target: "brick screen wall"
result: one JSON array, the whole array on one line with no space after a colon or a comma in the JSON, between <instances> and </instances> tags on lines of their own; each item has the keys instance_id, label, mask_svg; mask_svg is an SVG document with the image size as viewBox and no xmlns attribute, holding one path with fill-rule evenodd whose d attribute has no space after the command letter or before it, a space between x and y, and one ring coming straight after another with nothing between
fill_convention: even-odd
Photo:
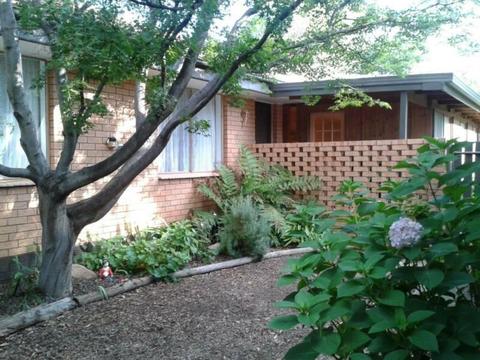
<instances>
[{"instance_id":1,"label":"brick screen wall","mask_svg":"<svg viewBox=\"0 0 480 360\"><path fill-rule=\"evenodd\" d=\"M252 145L251 148L257 156L271 163L279 164L287 168L297 175L314 175L319 177L323 183L322 188L317 195L318 199L330 207L335 206L330 197L336 194L339 186L343 180L352 179L364 183L370 191L372 196L380 198L379 185L388 180L397 180L406 174L400 171L392 171L391 168L399 161L416 154L416 149L424 143L424 139L361 141L317 143L285 143Z\"/></svg>"},{"instance_id":2,"label":"brick screen wall","mask_svg":"<svg viewBox=\"0 0 480 360\"><path fill-rule=\"evenodd\" d=\"M159 179L158 163L153 163L132 183L119 200L117 204L103 219L85 228L80 235L80 241L112 236L123 233L138 226L140 228L186 218L192 210L212 206L196 192L197 185L204 178L187 178ZM41 228L38 213L38 200L35 188L24 181L14 182L0 179L0 259L32 252L40 242ZM108 116L94 119L95 127L79 139L76 156L72 165L73 170L98 162L112 153L105 145L106 137L115 136L120 144L126 141L135 129L134 106L134 83L130 82L117 87L105 87L105 101L110 112ZM223 98L223 128L224 162L233 166L240 144L253 144L255 136L254 102L248 99L246 107L246 121L241 116L241 110L230 106L227 99ZM54 79L49 76L47 85L48 103L47 117L48 121L49 157L51 163L55 164L58 160L62 144L62 130L56 96ZM109 179L103 179L72 194L72 201L86 197L96 192ZM0 280L7 269L6 261L0 261Z\"/></svg>"}]
</instances>

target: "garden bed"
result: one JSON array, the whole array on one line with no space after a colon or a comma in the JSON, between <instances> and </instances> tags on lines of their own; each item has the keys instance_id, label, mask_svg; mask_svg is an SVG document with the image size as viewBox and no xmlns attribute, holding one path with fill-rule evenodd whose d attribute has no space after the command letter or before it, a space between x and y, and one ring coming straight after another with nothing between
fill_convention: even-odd
<instances>
[{"instance_id":1,"label":"garden bed","mask_svg":"<svg viewBox=\"0 0 480 360\"><path fill-rule=\"evenodd\" d=\"M179 283L156 283L113 298L108 301L88 305L5 338L0 345L4 359L48 358L53 359L124 358L188 359L278 359L306 333L302 330L296 330L287 334L274 332L267 329L266 324L274 316L282 312L273 308L273 303L290 292L292 288L277 288L276 282L286 258L280 258L184 279Z\"/></svg>"}]
</instances>

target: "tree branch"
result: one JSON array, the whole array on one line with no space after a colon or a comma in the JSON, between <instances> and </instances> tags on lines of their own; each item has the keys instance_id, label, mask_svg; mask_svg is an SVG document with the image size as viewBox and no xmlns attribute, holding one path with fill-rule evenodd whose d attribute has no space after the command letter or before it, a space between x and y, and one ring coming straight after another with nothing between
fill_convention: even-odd
<instances>
[{"instance_id":1,"label":"tree branch","mask_svg":"<svg viewBox=\"0 0 480 360\"><path fill-rule=\"evenodd\" d=\"M151 1L147 0L129 0L129 1L138 5L146 6L147 7L160 10L177 11L185 9L185 7L163 5L161 2L155 3Z\"/></svg>"},{"instance_id":2,"label":"tree branch","mask_svg":"<svg viewBox=\"0 0 480 360\"><path fill-rule=\"evenodd\" d=\"M108 200L118 198L127 186L148 166L158 157L167 144L173 131L188 116L192 116L202 109L215 95L229 78L243 62L260 50L263 45L281 22L291 15L302 2L302 0L297 0L288 7L283 10L267 27L263 35L253 47L246 51L237 58L225 74L216 76L203 88L194 94L186 103L179 107L165 120L166 124L151 146L143 151L139 152L126 163L100 191L88 199L82 200L69 206L68 210L75 222L77 228L81 228L97 218L98 214L106 214L116 203Z\"/></svg>"},{"instance_id":3,"label":"tree branch","mask_svg":"<svg viewBox=\"0 0 480 360\"><path fill-rule=\"evenodd\" d=\"M150 110L145 121L143 121L138 129L123 146L108 158L92 166L86 167L75 173L69 174L58 184L56 189L61 195L66 195L76 190L110 174L127 162L144 144L157 128L174 109L172 108L185 89L194 72L197 60L207 36L213 19L210 19L204 27L196 29L198 34L194 38L196 39L188 51L181 70L177 76L169 92L174 101L167 101L174 105L160 104L164 107L158 107Z\"/></svg>"},{"instance_id":4,"label":"tree branch","mask_svg":"<svg viewBox=\"0 0 480 360\"><path fill-rule=\"evenodd\" d=\"M38 130L35 123L32 118L32 113L28 105L27 99L23 82L23 75L22 60L19 47L17 26L11 0L5 0L0 3L0 22L5 51L5 62L7 93L13 109L14 115L19 125L21 136L20 141L32 169L36 175L44 175L50 171L49 165L40 145Z\"/></svg>"},{"instance_id":5,"label":"tree branch","mask_svg":"<svg viewBox=\"0 0 480 360\"><path fill-rule=\"evenodd\" d=\"M0 175L8 177L17 178L26 178L31 180L35 182L38 180L36 176L27 168L13 168L5 166L0 164Z\"/></svg>"}]
</instances>

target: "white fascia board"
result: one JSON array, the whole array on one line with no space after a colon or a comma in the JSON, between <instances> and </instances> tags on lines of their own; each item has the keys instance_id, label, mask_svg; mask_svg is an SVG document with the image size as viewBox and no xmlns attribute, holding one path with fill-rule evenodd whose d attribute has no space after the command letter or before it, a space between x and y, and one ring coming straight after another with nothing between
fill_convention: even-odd
<instances>
[{"instance_id":1,"label":"white fascia board","mask_svg":"<svg viewBox=\"0 0 480 360\"><path fill-rule=\"evenodd\" d=\"M46 60L47 61L51 59L51 54L50 47L47 45L39 43L24 40L20 40L19 44L20 46L20 51L23 56L35 58L42 60ZM3 38L0 37L0 51L4 52Z\"/></svg>"}]
</instances>

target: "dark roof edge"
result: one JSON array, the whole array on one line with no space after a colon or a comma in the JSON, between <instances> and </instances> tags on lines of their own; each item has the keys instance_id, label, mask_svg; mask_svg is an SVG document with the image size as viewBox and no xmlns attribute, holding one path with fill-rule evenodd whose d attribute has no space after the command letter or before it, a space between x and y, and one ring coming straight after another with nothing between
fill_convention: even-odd
<instances>
[{"instance_id":1,"label":"dark roof edge","mask_svg":"<svg viewBox=\"0 0 480 360\"><path fill-rule=\"evenodd\" d=\"M409 75L404 77L392 76L369 77L353 79L328 80L313 82L298 82L274 84L271 85L273 96L278 97L283 97L309 95L330 95L336 92L341 87L340 83L345 83L362 90L366 92L385 92L408 91L443 91L466 105L480 112L480 94L467 85L452 73L435 73L433 74L423 74Z\"/></svg>"},{"instance_id":2,"label":"dark roof edge","mask_svg":"<svg viewBox=\"0 0 480 360\"><path fill-rule=\"evenodd\" d=\"M456 99L460 101L471 108L479 112L480 112L480 94L474 90L460 79L454 75L452 81L446 84L445 88L445 92Z\"/></svg>"}]
</instances>

